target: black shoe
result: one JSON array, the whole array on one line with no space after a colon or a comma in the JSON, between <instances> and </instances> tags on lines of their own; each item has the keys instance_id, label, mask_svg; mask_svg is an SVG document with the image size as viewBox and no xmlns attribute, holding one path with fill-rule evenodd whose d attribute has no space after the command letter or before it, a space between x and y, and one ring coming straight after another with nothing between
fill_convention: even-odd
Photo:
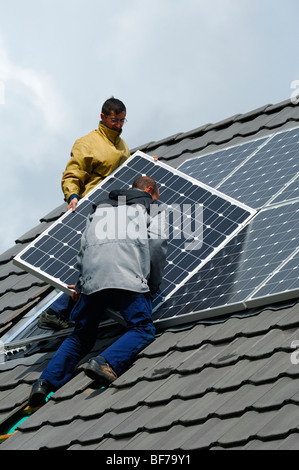
<instances>
[{"instance_id":1,"label":"black shoe","mask_svg":"<svg viewBox=\"0 0 299 470\"><path fill-rule=\"evenodd\" d=\"M51 390L47 381L43 379L39 379L38 381L33 384L31 392L28 401L29 406L33 408L41 406L45 404L46 403L46 399Z\"/></svg>"},{"instance_id":2,"label":"black shoe","mask_svg":"<svg viewBox=\"0 0 299 470\"><path fill-rule=\"evenodd\" d=\"M39 317L38 322L38 327L42 329L47 329L56 330L65 329L70 327L69 323L61 317L53 313L53 314L48 313L47 311L43 311Z\"/></svg>"},{"instance_id":3,"label":"black shoe","mask_svg":"<svg viewBox=\"0 0 299 470\"><path fill-rule=\"evenodd\" d=\"M118 378L114 371L104 358L100 356L95 357L97 358L91 358L88 363L85 369L85 372L87 376L94 380L99 384L106 386L110 384Z\"/></svg>"}]
</instances>

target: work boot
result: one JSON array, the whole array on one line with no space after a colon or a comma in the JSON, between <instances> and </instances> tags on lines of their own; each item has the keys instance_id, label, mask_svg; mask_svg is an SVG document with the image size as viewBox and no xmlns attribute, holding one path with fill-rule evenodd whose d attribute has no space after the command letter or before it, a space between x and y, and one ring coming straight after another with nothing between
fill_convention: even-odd
<instances>
[{"instance_id":1,"label":"work boot","mask_svg":"<svg viewBox=\"0 0 299 470\"><path fill-rule=\"evenodd\" d=\"M102 356L97 356L89 360L88 364L85 369L85 372L87 376L94 380L100 385L106 386L110 384L117 379L117 375L111 367L107 362Z\"/></svg>"},{"instance_id":2,"label":"work boot","mask_svg":"<svg viewBox=\"0 0 299 470\"><path fill-rule=\"evenodd\" d=\"M46 399L51 390L47 381L43 379L38 379L33 385L31 391L28 401L29 406L33 408L41 406L45 404L46 403Z\"/></svg>"},{"instance_id":3,"label":"work boot","mask_svg":"<svg viewBox=\"0 0 299 470\"><path fill-rule=\"evenodd\" d=\"M69 323L61 317L55 314L56 313L51 314L46 311L43 311L39 317L38 322L38 327L42 329L58 330L65 329L70 327Z\"/></svg>"}]
</instances>

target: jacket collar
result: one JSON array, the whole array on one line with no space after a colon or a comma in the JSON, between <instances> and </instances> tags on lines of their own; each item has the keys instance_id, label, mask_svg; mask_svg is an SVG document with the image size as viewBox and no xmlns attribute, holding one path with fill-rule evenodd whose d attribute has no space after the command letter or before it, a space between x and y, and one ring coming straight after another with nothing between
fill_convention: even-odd
<instances>
[{"instance_id":1,"label":"jacket collar","mask_svg":"<svg viewBox=\"0 0 299 470\"><path fill-rule=\"evenodd\" d=\"M109 128L102 123L103 122L100 122L98 128L99 132L102 134L106 137L114 144L120 136L122 129L119 131L114 130Z\"/></svg>"}]
</instances>

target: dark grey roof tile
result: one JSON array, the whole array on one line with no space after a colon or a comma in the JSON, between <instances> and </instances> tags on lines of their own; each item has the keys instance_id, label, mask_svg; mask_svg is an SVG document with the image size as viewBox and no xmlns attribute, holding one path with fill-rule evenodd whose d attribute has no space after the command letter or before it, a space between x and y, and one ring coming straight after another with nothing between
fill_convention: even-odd
<instances>
[{"instance_id":1,"label":"dark grey roof tile","mask_svg":"<svg viewBox=\"0 0 299 470\"><path fill-rule=\"evenodd\" d=\"M292 106L291 106L284 108L274 116L271 119L268 123L268 127L271 129L274 129L282 127L287 123L290 122L294 123L291 125L296 125L296 120L298 123L299 119L299 114L298 116L294 115L294 111Z\"/></svg>"},{"instance_id":2,"label":"dark grey roof tile","mask_svg":"<svg viewBox=\"0 0 299 470\"><path fill-rule=\"evenodd\" d=\"M298 433L292 433L283 440L277 442L276 450L299 450L299 444Z\"/></svg>"},{"instance_id":3,"label":"dark grey roof tile","mask_svg":"<svg viewBox=\"0 0 299 470\"><path fill-rule=\"evenodd\" d=\"M82 445L78 443L72 445L66 450L75 451L85 451L98 450L98 443ZM117 446L117 444L115 444L115 450L119 450L119 448Z\"/></svg>"},{"instance_id":4,"label":"dark grey roof tile","mask_svg":"<svg viewBox=\"0 0 299 470\"><path fill-rule=\"evenodd\" d=\"M273 440L267 441L263 441L256 438L257 439L250 439L248 443L246 445L242 446L242 450L257 450L255 451L264 450L277 450L282 441L283 442L284 442L284 438L283 440L278 439L277 441L276 438L274 443ZM235 448L230 447L229 450L240 450L240 446L239 446ZM221 450L225 449L226 448L220 447L217 448ZM209 449L214 451L214 448Z\"/></svg>"},{"instance_id":5,"label":"dark grey roof tile","mask_svg":"<svg viewBox=\"0 0 299 470\"><path fill-rule=\"evenodd\" d=\"M150 344L141 354L147 357L154 357L163 355L169 351L176 349L182 349L178 346L183 339L183 338L189 335L190 329L186 330L174 332L176 331L168 331L164 332L162 336L156 338L155 341ZM192 330L197 327L193 327ZM198 344L198 341L195 343Z\"/></svg>"},{"instance_id":6,"label":"dark grey roof tile","mask_svg":"<svg viewBox=\"0 0 299 470\"><path fill-rule=\"evenodd\" d=\"M185 427L185 435L182 431L178 437L177 444L181 450L189 450L208 449L211 445L218 442L219 437L226 434L230 428L235 426L239 422L239 417L235 418L231 418L230 420L222 420L218 418L213 418L207 421L200 426L195 426Z\"/></svg>"},{"instance_id":7,"label":"dark grey roof tile","mask_svg":"<svg viewBox=\"0 0 299 470\"><path fill-rule=\"evenodd\" d=\"M219 330L223 330L223 324L219 323L215 323L217 324L207 326L202 324L194 326L192 329L181 338L179 337L175 347L179 350L190 349L190 350L200 346L200 345L211 341L211 337L213 337Z\"/></svg>"},{"instance_id":8,"label":"dark grey roof tile","mask_svg":"<svg viewBox=\"0 0 299 470\"><path fill-rule=\"evenodd\" d=\"M251 353L256 357L261 357L273 353L274 350L279 350L283 349L290 350L292 341L296 339L297 333L296 331L283 331L278 329L273 329L266 334L260 337L252 348Z\"/></svg>"},{"instance_id":9,"label":"dark grey roof tile","mask_svg":"<svg viewBox=\"0 0 299 470\"><path fill-rule=\"evenodd\" d=\"M266 115L267 117L267 113L271 106L269 103L268 105L264 105L260 107L250 111L246 113L240 114L236 119L236 120L241 121L246 121L254 119L257 116L262 115Z\"/></svg>"},{"instance_id":10,"label":"dark grey roof tile","mask_svg":"<svg viewBox=\"0 0 299 470\"><path fill-rule=\"evenodd\" d=\"M80 443L88 442L92 440L97 440L99 441L105 437L112 434L114 429L119 425L125 420L131 416L132 412L128 411L122 413L108 412L98 419L85 421L85 425L83 433L78 433L77 438ZM70 424L73 425L73 423Z\"/></svg>"},{"instance_id":11,"label":"dark grey roof tile","mask_svg":"<svg viewBox=\"0 0 299 470\"><path fill-rule=\"evenodd\" d=\"M65 213L68 206L69 205L65 202L59 206L44 216L40 219L40 222L51 222L56 220L60 217Z\"/></svg>"},{"instance_id":12,"label":"dark grey roof tile","mask_svg":"<svg viewBox=\"0 0 299 470\"><path fill-rule=\"evenodd\" d=\"M91 381L84 372L81 372L77 374L53 395L52 399L55 400L65 400L72 397L76 394L81 392L81 391L86 389L91 382Z\"/></svg>"},{"instance_id":13,"label":"dark grey roof tile","mask_svg":"<svg viewBox=\"0 0 299 470\"><path fill-rule=\"evenodd\" d=\"M165 150L161 156L162 158L167 160L180 155L188 151L188 145L191 140L192 139L185 139L181 141L167 147L166 152ZM159 154L159 151L156 153Z\"/></svg>"},{"instance_id":14,"label":"dark grey roof tile","mask_svg":"<svg viewBox=\"0 0 299 470\"><path fill-rule=\"evenodd\" d=\"M0 292L0 296L10 291L16 293L21 291L25 291L33 286L43 286L47 285L36 277L30 274L24 272L23 274L15 275L10 276L1 281Z\"/></svg>"},{"instance_id":15,"label":"dark grey roof tile","mask_svg":"<svg viewBox=\"0 0 299 470\"><path fill-rule=\"evenodd\" d=\"M281 327L282 329L291 328L295 328L299 326L298 309L298 308L295 304L295 306L284 309L281 309L280 312L279 316L277 319L277 326Z\"/></svg>"},{"instance_id":16,"label":"dark grey roof tile","mask_svg":"<svg viewBox=\"0 0 299 470\"><path fill-rule=\"evenodd\" d=\"M169 430L164 430L160 432L150 432L146 431L137 433L134 437L124 437L121 439L116 439L108 438L102 441L98 445L97 450L109 450L113 449L113 443L119 446L120 450L123 449L128 451L131 450L136 450L136 451L145 449L150 450L167 450L174 449L177 444L181 432L185 431L186 434L186 427L179 425L171 427Z\"/></svg>"},{"instance_id":17,"label":"dark grey roof tile","mask_svg":"<svg viewBox=\"0 0 299 470\"><path fill-rule=\"evenodd\" d=\"M167 425L170 425L172 421L172 411L177 409L171 401L169 404L161 406L151 407L145 406L136 408L134 411L127 414L118 414L118 424L115 420L114 426L109 431L109 435L117 437L129 434L134 434L144 429L149 430L156 430L164 426L163 418L167 420ZM101 418L104 420L105 417Z\"/></svg>"},{"instance_id":18,"label":"dark grey roof tile","mask_svg":"<svg viewBox=\"0 0 299 470\"><path fill-rule=\"evenodd\" d=\"M1 377L0 390L7 390L20 383L27 383L32 384L38 378L42 371L45 366L44 362L35 366L29 367L25 365L19 365L13 369L1 372Z\"/></svg>"},{"instance_id":19,"label":"dark grey roof tile","mask_svg":"<svg viewBox=\"0 0 299 470\"><path fill-rule=\"evenodd\" d=\"M205 124L199 127L183 133L180 140L187 138L193 138L196 136L202 135L212 127L216 126L215 125L210 123L211 124Z\"/></svg>"},{"instance_id":20,"label":"dark grey roof tile","mask_svg":"<svg viewBox=\"0 0 299 470\"><path fill-rule=\"evenodd\" d=\"M0 266L0 281L1 281L7 278L9 275L14 274L24 274L24 271L20 268L13 264L11 260L10 262Z\"/></svg>"},{"instance_id":21,"label":"dark grey roof tile","mask_svg":"<svg viewBox=\"0 0 299 470\"><path fill-rule=\"evenodd\" d=\"M298 430L299 414L299 408L297 404L287 404L278 410L276 409L273 414L271 413L268 414L273 416L268 421L268 419L263 422L264 425L261 428L261 421L259 424L260 429L258 430L257 434L260 438L280 435L289 433L291 431ZM268 413L264 413L263 416Z\"/></svg>"},{"instance_id":22,"label":"dark grey roof tile","mask_svg":"<svg viewBox=\"0 0 299 470\"><path fill-rule=\"evenodd\" d=\"M155 403L163 402L163 397L160 393L161 387L163 387L165 383L164 379L160 380L150 381L144 380L140 380L134 385L125 389L119 389L118 395L111 395L110 406L112 410L116 411L124 409L131 409L137 406L144 404L148 404L153 394L157 395L158 398L155 401Z\"/></svg>"},{"instance_id":23,"label":"dark grey roof tile","mask_svg":"<svg viewBox=\"0 0 299 470\"><path fill-rule=\"evenodd\" d=\"M296 112L296 105L293 104L290 98L285 100L277 103L271 104L270 103L266 109L266 112L269 113L278 112L282 109L288 106L292 106L294 109L294 115Z\"/></svg>"},{"instance_id":24,"label":"dark grey roof tile","mask_svg":"<svg viewBox=\"0 0 299 470\"><path fill-rule=\"evenodd\" d=\"M47 425L39 429L35 432L33 440L27 443L27 450L43 450L62 449L66 447L74 440L75 440L80 433L83 433L87 423L81 420L76 420L70 424L63 424L58 427Z\"/></svg>"},{"instance_id":25,"label":"dark grey roof tile","mask_svg":"<svg viewBox=\"0 0 299 470\"><path fill-rule=\"evenodd\" d=\"M105 438L98 443L94 444L91 444L83 446L80 444L77 448L77 450L98 450L103 451L112 449L116 451L123 450L129 451L134 449L136 451L140 449L140 447L136 446L130 447L130 442L135 441L135 437L131 438L132 437L124 437L119 439L109 438ZM72 446L69 450L76 450L76 446Z\"/></svg>"},{"instance_id":26,"label":"dark grey roof tile","mask_svg":"<svg viewBox=\"0 0 299 470\"><path fill-rule=\"evenodd\" d=\"M30 392L31 387L27 384L21 384L13 388L1 392L0 397L0 411L12 410L22 405L26 404L27 399Z\"/></svg>"},{"instance_id":27,"label":"dark grey roof tile","mask_svg":"<svg viewBox=\"0 0 299 470\"><path fill-rule=\"evenodd\" d=\"M298 393L299 387L299 378L295 378L290 381L288 377L284 377L276 381L271 387L267 387L268 389L265 394L255 400L254 404L255 408L266 408L269 406L277 406L283 403L291 400L299 403L299 398Z\"/></svg>"},{"instance_id":28,"label":"dark grey roof tile","mask_svg":"<svg viewBox=\"0 0 299 470\"><path fill-rule=\"evenodd\" d=\"M10 248L0 255L0 265L7 263L13 259L16 255L26 247L26 244L22 245L23 244L15 244L14 246Z\"/></svg>"},{"instance_id":29,"label":"dark grey roof tile","mask_svg":"<svg viewBox=\"0 0 299 470\"><path fill-rule=\"evenodd\" d=\"M189 359L190 355L190 351L173 351L158 360L151 361L151 365L138 377L143 378L155 380L165 378L169 376L172 373L179 370L181 365L182 365Z\"/></svg>"},{"instance_id":30,"label":"dark grey roof tile","mask_svg":"<svg viewBox=\"0 0 299 470\"><path fill-rule=\"evenodd\" d=\"M48 289L47 285L43 284L42 287L38 285L30 287L28 290L19 292L18 293L12 292L8 292L3 295L0 300L0 313L11 310L17 310L23 307L30 302L36 299L40 299L40 296L44 295Z\"/></svg>"},{"instance_id":31,"label":"dark grey roof tile","mask_svg":"<svg viewBox=\"0 0 299 470\"><path fill-rule=\"evenodd\" d=\"M162 147L158 147L153 153L160 159L166 159L167 161L167 156L169 149L169 148L165 146L160 146Z\"/></svg>"},{"instance_id":32,"label":"dark grey roof tile","mask_svg":"<svg viewBox=\"0 0 299 470\"><path fill-rule=\"evenodd\" d=\"M274 419L277 414L277 410L271 410L271 411L263 413L262 418L259 412L253 411L249 411L238 417L230 420L225 420L222 422L227 422L227 427L223 433L221 427L221 423L219 423L215 430L215 443L222 445L234 445L237 443L241 443L245 444L248 440L253 438L258 435L262 423L265 425Z\"/></svg>"},{"instance_id":33,"label":"dark grey roof tile","mask_svg":"<svg viewBox=\"0 0 299 470\"><path fill-rule=\"evenodd\" d=\"M229 127L231 125L236 121L243 115L241 114L237 114L230 117L224 119L208 126L206 127L206 131L216 128L220 129Z\"/></svg>"},{"instance_id":34,"label":"dark grey roof tile","mask_svg":"<svg viewBox=\"0 0 299 470\"><path fill-rule=\"evenodd\" d=\"M80 416L84 419L89 419L95 416L100 417L107 411L114 411L114 404L118 402L118 396L123 396L122 390L115 389L114 387L110 387L102 393L102 390L94 390L91 396L92 400L85 398L84 402L81 407L80 412ZM117 409L116 405L115 409Z\"/></svg>"},{"instance_id":35,"label":"dark grey roof tile","mask_svg":"<svg viewBox=\"0 0 299 470\"><path fill-rule=\"evenodd\" d=\"M151 149L152 146L154 145L154 146L158 145L159 146L166 145L168 146L173 142L177 140L181 140L182 137L184 137L184 133L177 133L175 134L160 140L156 142L154 142L147 144L147 149Z\"/></svg>"},{"instance_id":36,"label":"dark grey roof tile","mask_svg":"<svg viewBox=\"0 0 299 470\"><path fill-rule=\"evenodd\" d=\"M24 366L28 367L28 369L35 366L43 363L47 360L48 360L51 354L51 353L40 352L28 357L23 357L16 359L12 359L3 363L0 363L0 373L7 371L13 370L17 370L18 365L19 366Z\"/></svg>"},{"instance_id":37,"label":"dark grey roof tile","mask_svg":"<svg viewBox=\"0 0 299 470\"><path fill-rule=\"evenodd\" d=\"M29 446L31 446L35 443L34 436L39 434L37 430L36 433L32 434L32 433L22 435L22 439L18 430L2 444L1 445L1 451L4 450L8 451L11 450L29 450Z\"/></svg>"},{"instance_id":38,"label":"dark grey roof tile","mask_svg":"<svg viewBox=\"0 0 299 470\"><path fill-rule=\"evenodd\" d=\"M161 162L162 161L166 160L167 165L176 169L177 168L183 163L190 158L192 158L192 154L187 152L188 153L183 153L183 154L177 157L169 159L161 158Z\"/></svg>"},{"instance_id":39,"label":"dark grey roof tile","mask_svg":"<svg viewBox=\"0 0 299 470\"><path fill-rule=\"evenodd\" d=\"M32 241L44 231L51 225L51 223L43 222L38 225L32 229L22 235L15 240L15 243L20 243L24 244Z\"/></svg>"},{"instance_id":40,"label":"dark grey roof tile","mask_svg":"<svg viewBox=\"0 0 299 470\"><path fill-rule=\"evenodd\" d=\"M208 145L215 144L216 139L219 139L222 143L223 141L220 136L224 133L226 133L226 131L220 131L216 130L211 130L206 133L202 136L196 137L198 138L191 139L187 141L186 151L192 152L200 150L207 147Z\"/></svg>"},{"instance_id":41,"label":"dark grey roof tile","mask_svg":"<svg viewBox=\"0 0 299 470\"><path fill-rule=\"evenodd\" d=\"M11 292L4 295L0 300L0 334L6 331L7 327L12 326L18 320L22 317L34 306L39 303L42 298L47 294L49 290L53 290L49 286L41 287L37 286L36 288L35 286L28 290L23 292L15 293ZM8 301L13 298L13 303Z\"/></svg>"},{"instance_id":42,"label":"dark grey roof tile","mask_svg":"<svg viewBox=\"0 0 299 470\"><path fill-rule=\"evenodd\" d=\"M288 353L278 349L277 351L272 351L272 354L256 362L260 366L255 370L251 370L250 380L257 382L271 380L275 377L280 377L286 375L293 376L298 374L298 370L297 366L293 365L291 361L290 353Z\"/></svg>"}]
</instances>

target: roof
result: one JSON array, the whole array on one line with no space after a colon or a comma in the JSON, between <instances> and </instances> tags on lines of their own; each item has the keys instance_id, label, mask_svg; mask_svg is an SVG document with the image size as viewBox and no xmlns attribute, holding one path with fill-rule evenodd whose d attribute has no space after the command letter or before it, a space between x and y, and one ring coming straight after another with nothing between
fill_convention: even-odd
<instances>
[{"instance_id":1,"label":"roof","mask_svg":"<svg viewBox=\"0 0 299 470\"><path fill-rule=\"evenodd\" d=\"M299 298L279 303L194 323L159 332L154 342L139 354L132 366L108 388L97 390L81 369L88 357L79 365L72 380L50 397L49 402L17 426L17 431L1 444L0 450L31 449L181 450L202 449L298 449L298 388L299 370L296 361L291 360L298 334ZM234 116L216 124L208 124L192 131L174 135L158 142L150 142L137 148L175 167L187 159L286 129L298 127L299 116L298 107L289 100L275 105L267 105L251 112ZM31 316L38 314L40 306L55 294L53 288L15 266L12 258L63 213L67 207L63 204L44 217L34 229L20 237L12 248L0 256L0 334L2 339L7 337ZM8 432L11 424L21 418L20 411L24 408L32 383L37 379L63 338L48 332L42 339L35 340L42 333L35 328L32 334L35 339L25 339L13 347L0 367L0 435ZM122 325L107 322L99 330L98 340L90 356L98 352L122 333Z\"/></svg>"}]
</instances>

